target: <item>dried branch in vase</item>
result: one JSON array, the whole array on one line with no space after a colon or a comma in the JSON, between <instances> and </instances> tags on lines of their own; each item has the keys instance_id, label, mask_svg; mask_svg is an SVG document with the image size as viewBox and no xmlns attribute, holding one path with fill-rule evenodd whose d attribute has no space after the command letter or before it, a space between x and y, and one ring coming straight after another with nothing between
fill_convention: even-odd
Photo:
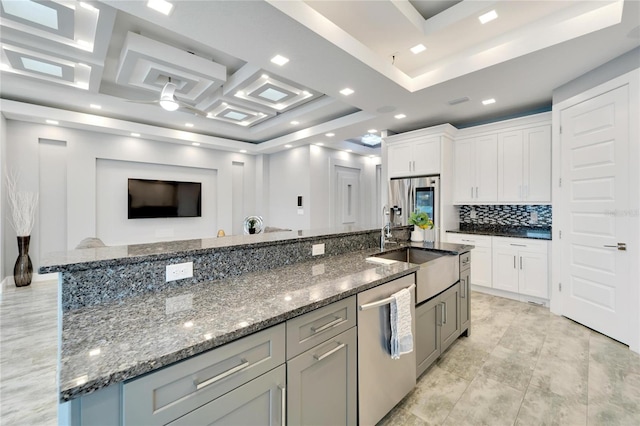
<instances>
[{"instance_id":1,"label":"dried branch in vase","mask_svg":"<svg viewBox=\"0 0 640 426\"><path fill-rule=\"evenodd\" d=\"M18 176L17 172L12 172L6 174L6 183L8 203L11 211L10 222L15 231L18 236L29 236L33 228L35 221L35 213L38 202L38 193L36 192L18 190L17 186Z\"/></svg>"}]
</instances>

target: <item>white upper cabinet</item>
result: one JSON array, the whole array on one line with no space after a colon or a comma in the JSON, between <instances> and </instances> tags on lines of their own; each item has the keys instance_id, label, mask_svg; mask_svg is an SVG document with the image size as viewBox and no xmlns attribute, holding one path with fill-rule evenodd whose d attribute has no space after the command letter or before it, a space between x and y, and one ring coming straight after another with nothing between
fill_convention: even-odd
<instances>
[{"instance_id":1,"label":"white upper cabinet","mask_svg":"<svg viewBox=\"0 0 640 426\"><path fill-rule=\"evenodd\" d=\"M440 137L431 137L427 139L404 142L397 142L388 145L388 155L389 177L418 176L418 175L439 174L441 170L440 167L441 162L440 157Z\"/></svg>"},{"instance_id":2,"label":"white upper cabinet","mask_svg":"<svg viewBox=\"0 0 640 426\"><path fill-rule=\"evenodd\" d=\"M454 180L455 200L457 204L468 204L489 203L497 201L497 135L491 134L472 138L457 140L454 149L454 167L455 171Z\"/></svg>"},{"instance_id":3,"label":"white upper cabinet","mask_svg":"<svg viewBox=\"0 0 640 426\"><path fill-rule=\"evenodd\" d=\"M533 128L498 133L498 202L521 202L534 203L538 202L547 203L551 200L551 137L550 124Z\"/></svg>"}]
</instances>

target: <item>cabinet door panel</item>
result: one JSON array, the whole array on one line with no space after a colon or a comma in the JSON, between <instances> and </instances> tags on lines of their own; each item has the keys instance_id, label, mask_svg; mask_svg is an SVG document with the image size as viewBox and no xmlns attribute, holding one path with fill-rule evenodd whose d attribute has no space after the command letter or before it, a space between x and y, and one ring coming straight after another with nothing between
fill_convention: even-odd
<instances>
[{"instance_id":1,"label":"cabinet door panel","mask_svg":"<svg viewBox=\"0 0 640 426\"><path fill-rule=\"evenodd\" d=\"M458 283L451 288L443 293L441 297L444 311L442 315L444 319L441 328L441 352L443 352L459 337L461 328L460 325L460 293L459 295L460 287Z\"/></svg>"},{"instance_id":2,"label":"cabinet door panel","mask_svg":"<svg viewBox=\"0 0 640 426\"><path fill-rule=\"evenodd\" d=\"M355 326L325 343L317 346L289 361L287 365L288 401L288 423L294 425L355 425L357 421L357 374L356 330Z\"/></svg>"},{"instance_id":3,"label":"cabinet door panel","mask_svg":"<svg viewBox=\"0 0 640 426\"><path fill-rule=\"evenodd\" d=\"M498 248L493 250L493 288L514 292L518 292L519 267L518 260L518 254L516 250Z\"/></svg>"},{"instance_id":4,"label":"cabinet door panel","mask_svg":"<svg viewBox=\"0 0 640 426\"><path fill-rule=\"evenodd\" d=\"M404 143L402 144L393 144L388 146L388 155L389 177L409 176L412 172L410 166L412 159L412 144Z\"/></svg>"},{"instance_id":5,"label":"cabinet door panel","mask_svg":"<svg viewBox=\"0 0 640 426\"><path fill-rule=\"evenodd\" d=\"M282 424L282 407L283 389L285 385L285 366L283 365L241 386L213 401L168 424L173 426L182 425L192 425L251 426L278 425Z\"/></svg>"},{"instance_id":6,"label":"cabinet door panel","mask_svg":"<svg viewBox=\"0 0 640 426\"><path fill-rule=\"evenodd\" d=\"M475 202L493 202L497 201L497 135L489 135L476 138L475 143L475 156L473 160L475 164L475 183L474 188Z\"/></svg>"},{"instance_id":7,"label":"cabinet door panel","mask_svg":"<svg viewBox=\"0 0 640 426\"><path fill-rule=\"evenodd\" d=\"M474 192L473 177L474 173L473 166L474 162L473 145L473 139L456 141L454 149L454 173L455 171L454 188L455 199L457 203L473 202Z\"/></svg>"},{"instance_id":8,"label":"cabinet door panel","mask_svg":"<svg viewBox=\"0 0 640 426\"><path fill-rule=\"evenodd\" d=\"M514 131L498 134L498 201L521 201L523 197L523 131Z\"/></svg>"},{"instance_id":9,"label":"cabinet door panel","mask_svg":"<svg viewBox=\"0 0 640 426\"><path fill-rule=\"evenodd\" d=\"M525 160L523 173L524 177L524 199L528 202L551 202L551 140L550 125L524 130L524 156Z\"/></svg>"},{"instance_id":10,"label":"cabinet door panel","mask_svg":"<svg viewBox=\"0 0 640 426\"><path fill-rule=\"evenodd\" d=\"M546 253L539 253L533 252L519 251L519 292L522 294L548 299L548 261Z\"/></svg>"},{"instance_id":11,"label":"cabinet door panel","mask_svg":"<svg viewBox=\"0 0 640 426\"><path fill-rule=\"evenodd\" d=\"M431 300L424 303L416 307L415 316L416 314L416 352L417 376L419 376L437 359L440 354L440 307L440 298L436 297Z\"/></svg>"},{"instance_id":12,"label":"cabinet door panel","mask_svg":"<svg viewBox=\"0 0 640 426\"><path fill-rule=\"evenodd\" d=\"M472 284L488 287L492 287L492 253L491 248L481 247L477 247L471 250L471 276Z\"/></svg>"},{"instance_id":13,"label":"cabinet door panel","mask_svg":"<svg viewBox=\"0 0 640 426\"><path fill-rule=\"evenodd\" d=\"M415 175L438 174L440 173L440 137L436 137L413 143L413 161L415 161L415 168L413 171Z\"/></svg>"}]
</instances>

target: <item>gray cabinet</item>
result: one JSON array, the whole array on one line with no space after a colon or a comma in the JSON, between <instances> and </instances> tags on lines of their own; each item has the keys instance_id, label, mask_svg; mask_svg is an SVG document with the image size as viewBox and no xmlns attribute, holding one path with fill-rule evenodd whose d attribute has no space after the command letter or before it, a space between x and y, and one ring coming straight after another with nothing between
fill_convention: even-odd
<instances>
[{"instance_id":1,"label":"gray cabinet","mask_svg":"<svg viewBox=\"0 0 640 426\"><path fill-rule=\"evenodd\" d=\"M197 425L242 426L267 426L284 425L286 406L285 375L285 365L281 366L249 382L189 413L168 424L174 426L182 425L189 426Z\"/></svg>"},{"instance_id":2,"label":"gray cabinet","mask_svg":"<svg viewBox=\"0 0 640 426\"><path fill-rule=\"evenodd\" d=\"M460 319L461 333L466 333L468 337L470 335L471 313L470 276L471 271L470 266L471 266L470 259L470 253L465 253L460 256Z\"/></svg>"},{"instance_id":3,"label":"gray cabinet","mask_svg":"<svg viewBox=\"0 0 640 426\"><path fill-rule=\"evenodd\" d=\"M457 283L437 296L416 307L416 365L416 375L420 376L459 336L461 332L460 299L460 284Z\"/></svg>"},{"instance_id":4,"label":"gray cabinet","mask_svg":"<svg viewBox=\"0 0 640 426\"><path fill-rule=\"evenodd\" d=\"M320 344L288 361L287 366L288 401L287 405L288 425L355 425L357 421L357 352L356 345L357 338L356 327L355 326L322 344Z\"/></svg>"},{"instance_id":5,"label":"gray cabinet","mask_svg":"<svg viewBox=\"0 0 640 426\"><path fill-rule=\"evenodd\" d=\"M356 297L353 296L287 321L286 325L287 347L287 423L293 425L357 425L357 352Z\"/></svg>"},{"instance_id":6,"label":"gray cabinet","mask_svg":"<svg viewBox=\"0 0 640 426\"><path fill-rule=\"evenodd\" d=\"M125 425L139 425L166 424L179 418L192 411L225 395L285 362L285 325L280 324L194 357L134 380L125 383L123 387L123 417ZM235 394L242 396L242 391Z\"/></svg>"}]
</instances>

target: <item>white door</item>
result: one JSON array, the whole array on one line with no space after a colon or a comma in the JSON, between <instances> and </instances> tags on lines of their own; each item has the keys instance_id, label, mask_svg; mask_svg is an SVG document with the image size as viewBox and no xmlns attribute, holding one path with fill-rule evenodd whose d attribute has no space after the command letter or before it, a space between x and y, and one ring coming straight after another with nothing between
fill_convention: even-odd
<instances>
[{"instance_id":1,"label":"white door","mask_svg":"<svg viewBox=\"0 0 640 426\"><path fill-rule=\"evenodd\" d=\"M628 87L624 86L560 111L561 136L562 218L562 253L567 255L563 262L561 276L564 315L621 342L629 342L629 261L627 252L618 250L618 244L627 242L630 232L629 220L624 214L629 208L628 178L629 144Z\"/></svg>"},{"instance_id":2,"label":"white door","mask_svg":"<svg viewBox=\"0 0 640 426\"><path fill-rule=\"evenodd\" d=\"M547 253L540 253L520 250L518 254L518 262L519 274L518 281L519 285L518 292L522 294L528 295L545 299L549 299L548 288L548 264Z\"/></svg>"},{"instance_id":3,"label":"white door","mask_svg":"<svg viewBox=\"0 0 640 426\"><path fill-rule=\"evenodd\" d=\"M523 182L523 132L519 130L517 131L505 132L498 134L498 201L506 201L508 202L521 201L523 196L522 188Z\"/></svg>"},{"instance_id":4,"label":"white door","mask_svg":"<svg viewBox=\"0 0 640 426\"><path fill-rule=\"evenodd\" d=\"M494 134L476 138L474 154L475 172L475 180L474 193L476 202L496 202L498 191L498 166L497 135Z\"/></svg>"},{"instance_id":5,"label":"white door","mask_svg":"<svg viewBox=\"0 0 640 426\"><path fill-rule=\"evenodd\" d=\"M389 168L388 173L389 177L398 177L407 176L412 173L411 164L412 166L412 146L408 142L403 144L390 144L388 147L388 166Z\"/></svg>"},{"instance_id":6,"label":"white door","mask_svg":"<svg viewBox=\"0 0 640 426\"><path fill-rule=\"evenodd\" d=\"M473 148L473 139L460 140L455 142L454 151L454 183L455 199L457 203L473 202L473 175L474 171L472 167L474 163Z\"/></svg>"},{"instance_id":7,"label":"white door","mask_svg":"<svg viewBox=\"0 0 640 426\"><path fill-rule=\"evenodd\" d=\"M337 188L335 192L336 196L334 204L336 208L334 214L336 226L359 225L360 219L360 206L362 203L360 196L360 170L356 169L339 166L335 166L335 172Z\"/></svg>"}]
</instances>

